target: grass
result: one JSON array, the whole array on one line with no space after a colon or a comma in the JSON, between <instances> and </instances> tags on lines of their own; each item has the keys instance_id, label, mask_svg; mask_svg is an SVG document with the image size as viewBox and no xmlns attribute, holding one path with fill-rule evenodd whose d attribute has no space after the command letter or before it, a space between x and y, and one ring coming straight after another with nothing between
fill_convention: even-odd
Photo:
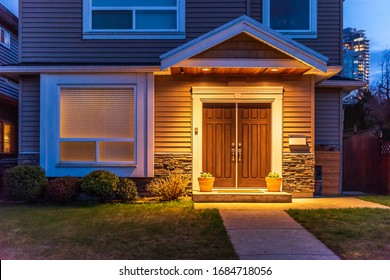
<instances>
[{"instance_id":1,"label":"grass","mask_svg":"<svg viewBox=\"0 0 390 280\"><path fill-rule=\"evenodd\" d=\"M238 259L236 255L225 230L221 219L217 210L194 210L192 202L182 202L135 204L112 204L81 206L36 206L22 205L0 206L0 259L116 259Z\"/></svg>"},{"instance_id":2,"label":"grass","mask_svg":"<svg viewBox=\"0 0 390 280\"><path fill-rule=\"evenodd\" d=\"M338 255L343 259L352 260L390 260L390 209L351 208L345 209L329 209L307 210L289 210L286 212L306 228ZM380 202L385 205L390 205L390 196L372 196L368 197L358 197L373 202Z\"/></svg>"},{"instance_id":3,"label":"grass","mask_svg":"<svg viewBox=\"0 0 390 280\"><path fill-rule=\"evenodd\" d=\"M357 198L364 200L380 204L385 205L390 207L390 196L388 195L372 195L370 196L360 196Z\"/></svg>"}]
</instances>

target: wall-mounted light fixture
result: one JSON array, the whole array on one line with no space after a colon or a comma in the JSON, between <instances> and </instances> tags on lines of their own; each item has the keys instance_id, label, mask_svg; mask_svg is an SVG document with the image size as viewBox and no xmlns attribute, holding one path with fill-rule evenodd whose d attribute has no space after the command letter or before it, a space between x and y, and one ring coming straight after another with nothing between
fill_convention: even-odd
<instances>
[{"instance_id":1,"label":"wall-mounted light fixture","mask_svg":"<svg viewBox=\"0 0 390 280\"><path fill-rule=\"evenodd\" d=\"M182 66L180 69L180 73L181 75L185 73L184 68Z\"/></svg>"}]
</instances>

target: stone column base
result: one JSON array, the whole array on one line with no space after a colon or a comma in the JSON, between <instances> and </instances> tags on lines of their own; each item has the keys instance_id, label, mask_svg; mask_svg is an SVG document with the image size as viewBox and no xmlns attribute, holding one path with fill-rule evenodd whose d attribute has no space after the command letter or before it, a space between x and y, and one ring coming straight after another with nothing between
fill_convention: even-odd
<instances>
[{"instance_id":1,"label":"stone column base","mask_svg":"<svg viewBox=\"0 0 390 280\"><path fill-rule=\"evenodd\" d=\"M292 193L293 197L312 197L315 190L315 157L314 153L284 153L283 156L282 165L283 171L282 175L283 179L283 191Z\"/></svg>"}]
</instances>

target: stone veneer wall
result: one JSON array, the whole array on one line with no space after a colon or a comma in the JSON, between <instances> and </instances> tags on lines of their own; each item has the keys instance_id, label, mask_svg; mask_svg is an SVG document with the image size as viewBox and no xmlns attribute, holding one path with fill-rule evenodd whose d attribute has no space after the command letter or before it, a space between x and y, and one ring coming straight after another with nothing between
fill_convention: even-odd
<instances>
[{"instance_id":1,"label":"stone veneer wall","mask_svg":"<svg viewBox=\"0 0 390 280\"><path fill-rule=\"evenodd\" d=\"M178 170L182 170L186 174L192 175L192 153L168 154L159 154L155 153L154 158L154 165L155 177L165 176L169 171Z\"/></svg>"},{"instance_id":2,"label":"stone veneer wall","mask_svg":"<svg viewBox=\"0 0 390 280\"><path fill-rule=\"evenodd\" d=\"M39 160L40 162L39 155L40 154L19 154L18 157L18 165L39 165Z\"/></svg>"},{"instance_id":3,"label":"stone veneer wall","mask_svg":"<svg viewBox=\"0 0 390 280\"><path fill-rule=\"evenodd\" d=\"M315 188L315 157L314 153L284 153L283 156L282 165L283 171L282 175L283 179L283 191L286 191L292 193L294 197L309 197L313 195Z\"/></svg>"}]
</instances>

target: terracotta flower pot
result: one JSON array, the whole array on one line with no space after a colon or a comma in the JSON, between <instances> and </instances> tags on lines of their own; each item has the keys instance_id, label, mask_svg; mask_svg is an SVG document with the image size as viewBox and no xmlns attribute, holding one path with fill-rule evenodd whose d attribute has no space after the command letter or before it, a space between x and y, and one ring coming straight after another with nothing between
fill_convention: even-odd
<instances>
[{"instance_id":1,"label":"terracotta flower pot","mask_svg":"<svg viewBox=\"0 0 390 280\"><path fill-rule=\"evenodd\" d=\"M280 192L282 180L282 178L271 178L267 177L265 178L266 180L267 190L270 192Z\"/></svg>"},{"instance_id":2,"label":"terracotta flower pot","mask_svg":"<svg viewBox=\"0 0 390 280\"><path fill-rule=\"evenodd\" d=\"M214 177L208 177L204 178L200 177L198 179L200 191L203 192L212 192L213 186L215 179Z\"/></svg>"}]
</instances>

